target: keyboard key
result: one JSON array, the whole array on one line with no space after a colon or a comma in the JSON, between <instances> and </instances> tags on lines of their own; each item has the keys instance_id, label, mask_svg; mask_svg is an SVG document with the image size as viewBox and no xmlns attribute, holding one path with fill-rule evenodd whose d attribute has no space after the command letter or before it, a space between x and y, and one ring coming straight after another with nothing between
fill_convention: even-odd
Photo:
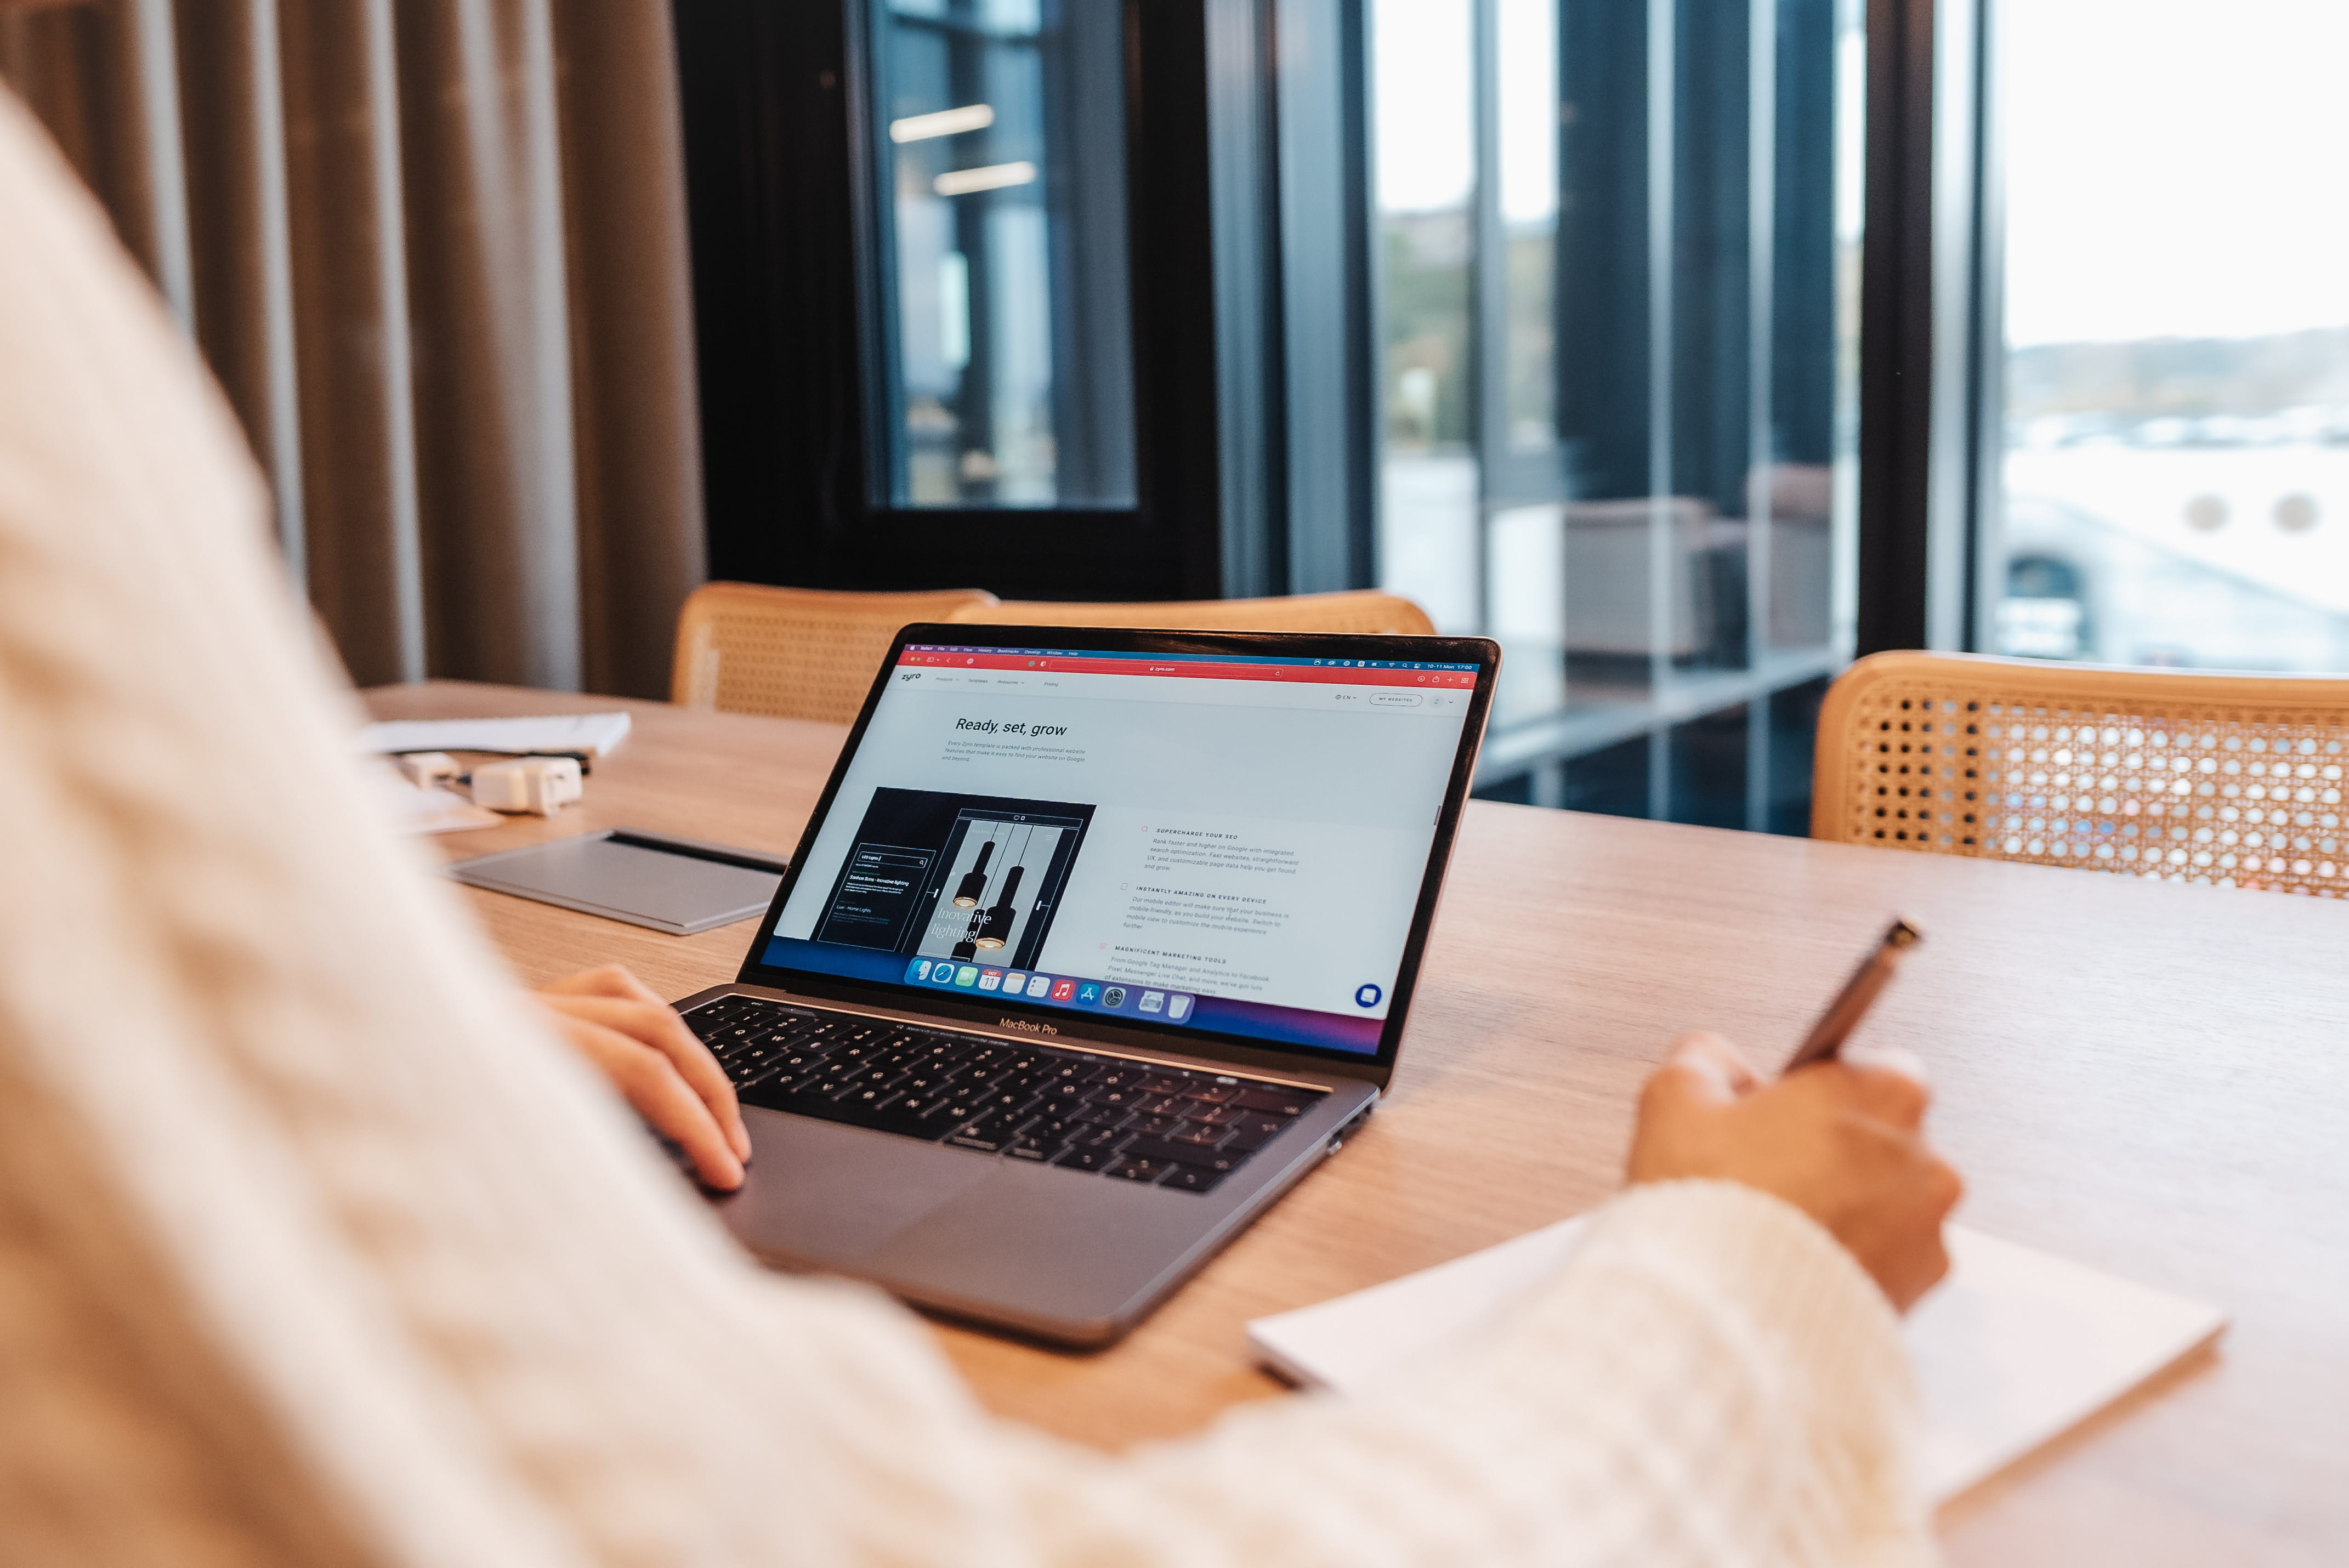
<instances>
[{"instance_id":1,"label":"keyboard key","mask_svg":"<svg viewBox=\"0 0 2349 1568\"><path fill-rule=\"evenodd\" d=\"M888 1097L888 1103L876 1103L855 1099L844 1101L806 1099L783 1108L814 1119L867 1128L871 1130L918 1136L911 1117L902 1109L901 1097Z\"/></svg>"},{"instance_id":2,"label":"keyboard key","mask_svg":"<svg viewBox=\"0 0 2349 1568\"><path fill-rule=\"evenodd\" d=\"M1244 1151L1206 1150L1164 1140L1136 1138L1122 1150L1130 1157L1147 1159L1205 1171L1216 1175L1226 1174L1246 1161L1249 1155Z\"/></svg>"},{"instance_id":3,"label":"keyboard key","mask_svg":"<svg viewBox=\"0 0 2349 1568\"><path fill-rule=\"evenodd\" d=\"M1062 1150L1064 1146L1061 1140L1053 1138L1042 1137L1032 1131L1017 1138L1005 1147L1004 1153L1010 1158L1038 1162L1048 1162Z\"/></svg>"},{"instance_id":4,"label":"keyboard key","mask_svg":"<svg viewBox=\"0 0 2349 1568\"><path fill-rule=\"evenodd\" d=\"M822 1059L817 1053L801 1048L786 1048L772 1059L774 1065L781 1069L796 1073L810 1070Z\"/></svg>"},{"instance_id":5,"label":"keyboard key","mask_svg":"<svg viewBox=\"0 0 2349 1568\"><path fill-rule=\"evenodd\" d=\"M1095 1172L1106 1171L1118 1163L1121 1157L1112 1150L1079 1147L1063 1153L1054 1163L1062 1168Z\"/></svg>"},{"instance_id":6,"label":"keyboard key","mask_svg":"<svg viewBox=\"0 0 2349 1568\"><path fill-rule=\"evenodd\" d=\"M906 1099L901 1099L895 1104L866 1112L857 1112L842 1118L873 1130L935 1141L941 1130L935 1119L926 1118L918 1107Z\"/></svg>"},{"instance_id":7,"label":"keyboard key","mask_svg":"<svg viewBox=\"0 0 2349 1568\"><path fill-rule=\"evenodd\" d=\"M1145 1184L1156 1182L1177 1168L1170 1162L1133 1158L1128 1156L1111 1167L1106 1173L1113 1177Z\"/></svg>"},{"instance_id":8,"label":"keyboard key","mask_svg":"<svg viewBox=\"0 0 2349 1568\"><path fill-rule=\"evenodd\" d=\"M1169 1164L1185 1163L1204 1166L1215 1157L1213 1153L1155 1136L1137 1136L1126 1144L1123 1150L1129 1157Z\"/></svg>"},{"instance_id":9,"label":"keyboard key","mask_svg":"<svg viewBox=\"0 0 2349 1568\"><path fill-rule=\"evenodd\" d=\"M1200 1193L1207 1192L1222 1181L1226 1172L1177 1164L1159 1185L1164 1189Z\"/></svg>"},{"instance_id":10,"label":"keyboard key","mask_svg":"<svg viewBox=\"0 0 2349 1568\"><path fill-rule=\"evenodd\" d=\"M1223 1145L1225 1149L1241 1152L1251 1152L1268 1143L1287 1130L1290 1123L1286 1119L1250 1115L1234 1128Z\"/></svg>"},{"instance_id":11,"label":"keyboard key","mask_svg":"<svg viewBox=\"0 0 2349 1568\"><path fill-rule=\"evenodd\" d=\"M728 1068L728 1076L735 1088L738 1097L746 1089L783 1075L787 1071L780 1062L769 1061L744 1068Z\"/></svg>"},{"instance_id":12,"label":"keyboard key","mask_svg":"<svg viewBox=\"0 0 2349 1568\"><path fill-rule=\"evenodd\" d=\"M946 1141L955 1146L993 1151L1000 1150L1014 1141L1026 1126L1029 1119L1016 1115L998 1115L974 1121L959 1128L947 1135Z\"/></svg>"}]
</instances>

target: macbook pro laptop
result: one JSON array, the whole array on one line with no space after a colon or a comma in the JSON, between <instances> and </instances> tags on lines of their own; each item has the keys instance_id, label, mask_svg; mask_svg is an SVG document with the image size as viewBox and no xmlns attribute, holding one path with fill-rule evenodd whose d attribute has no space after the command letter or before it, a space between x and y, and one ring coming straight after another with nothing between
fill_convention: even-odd
<instances>
[{"instance_id":1,"label":"macbook pro laptop","mask_svg":"<svg viewBox=\"0 0 2349 1568\"><path fill-rule=\"evenodd\" d=\"M778 1265L866 1278L922 1306L1072 1345L1113 1341L1340 1143L1389 1082L1491 696L1500 653L1485 639L1141 632L920 624L901 631L851 733L737 979L677 1005L736 1082L755 1150L745 1187L719 1201L727 1224L755 1253Z\"/></svg>"}]
</instances>

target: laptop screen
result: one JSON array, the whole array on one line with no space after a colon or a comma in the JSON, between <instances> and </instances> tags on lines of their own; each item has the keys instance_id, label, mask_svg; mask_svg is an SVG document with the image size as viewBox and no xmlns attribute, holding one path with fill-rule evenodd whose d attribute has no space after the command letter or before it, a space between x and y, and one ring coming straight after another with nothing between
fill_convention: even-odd
<instances>
[{"instance_id":1,"label":"laptop screen","mask_svg":"<svg viewBox=\"0 0 2349 1568\"><path fill-rule=\"evenodd\" d=\"M963 1001L1288 1047L1371 1056L1378 1052L1475 690L1478 665L1052 648L906 645L800 860L759 962L765 966Z\"/></svg>"}]
</instances>

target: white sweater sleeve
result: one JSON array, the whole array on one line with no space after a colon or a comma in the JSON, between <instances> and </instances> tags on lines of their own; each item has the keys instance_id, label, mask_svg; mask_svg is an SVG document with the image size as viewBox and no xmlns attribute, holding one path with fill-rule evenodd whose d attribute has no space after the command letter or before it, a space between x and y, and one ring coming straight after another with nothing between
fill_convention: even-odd
<instances>
[{"instance_id":1,"label":"white sweater sleeve","mask_svg":"<svg viewBox=\"0 0 2349 1568\"><path fill-rule=\"evenodd\" d=\"M978 1472L982 1495L1020 1500L1019 1511L988 1511L993 1539L965 1524L968 1562L1396 1567L1407 1564L1913 1564L1933 1561L1923 1514L1909 1480L1913 1389L1891 1306L1845 1251L1806 1216L1774 1199L1729 1183L1682 1182L1634 1190L1606 1205L1560 1274L1486 1338L1367 1398L1301 1397L1245 1408L1197 1440L1153 1446L1114 1461L990 1426L905 1416L903 1429L960 1433L939 1449L908 1450L908 1475L883 1482L884 1496L926 1475Z\"/></svg>"},{"instance_id":2,"label":"white sweater sleeve","mask_svg":"<svg viewBox=\"0 0 2349 1568\"><path fill-rule=\"evenodd\" d=\"M446 888L378 821L347 757L347 696L333 690L267 547L258 487L220 399L29 118L0 91L0 1558L118 1566L330 1560L295 1540L340 1532L339 1562L484 1568L657 1564L1000 1568L1914 1563L1930 1548L1907 1478L1910 1390L1890 1310L1848 1257L1800 1214L1743 1189L1685 1183L1635 1191L1608 1205L1562 1274L1485 1339L1364 1399L1295 1398L1250 1407L1199 1438L1110 1459L998 1422L974 1405L918 1321L864 1290L771 1276L748 1262L605 1093L530 1016Z\"/></svg>"}]
</instances>

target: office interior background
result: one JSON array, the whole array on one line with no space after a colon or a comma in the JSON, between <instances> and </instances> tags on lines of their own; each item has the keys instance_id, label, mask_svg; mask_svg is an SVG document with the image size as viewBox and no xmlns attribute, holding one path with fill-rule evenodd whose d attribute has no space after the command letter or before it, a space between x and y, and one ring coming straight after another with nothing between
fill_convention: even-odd
<instances>
[{"instance_id":1,"label":"office interior background","mask_svg":"<svg viewBox=\"0 0 2349 1568\"><path fill-rule=\"evenodd\" d=\"M1812 722L1827 679L1857 655L1895 645L2239 670L2349 670L2349 224L2327 175L2349 114L2327 73L2349 46L2349 11L2323 0L631 0L597 10L464 0L97 0L0 22L0 68L51 127L217 373L274 482L280 543L357 680L444 675L662 696L676 605L702 575L831 588L984 587L1009 598L1234 597L1380 585L1417 600L1443 630L1498 637L1507 660L1478 787L1489 798L1763 830L1805 830Z\"/></svg>"}]
</instances>

